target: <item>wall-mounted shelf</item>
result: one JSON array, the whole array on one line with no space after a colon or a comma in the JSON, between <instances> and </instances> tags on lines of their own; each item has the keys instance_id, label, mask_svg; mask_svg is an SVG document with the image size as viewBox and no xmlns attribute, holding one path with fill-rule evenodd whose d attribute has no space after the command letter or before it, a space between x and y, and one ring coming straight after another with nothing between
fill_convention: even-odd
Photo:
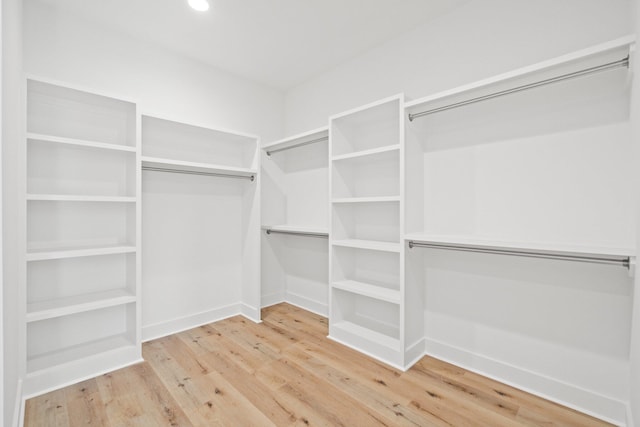
<instances>
[{"instance_id":1,"label":"wall-mounted shelf","mask_svg":"<svg viewBox=\"0 0 640 427\"><path fill-rule=\"evenodd\" d=\"M331 245L342 247L346 247L360 249L373 250L387 252L392 252L397 253L401 252L402 247L399 243L383 242L367 240L355 239L347 239L343 240L333 240Z\"/></svg>"},{"instance_id":2,"label":"wall-mounted shelf","mask_svg":"<svg viewBox=\"0 0 640 427\"><path fill-rule=\"evenodd\" d=\"M325 126L317 129L302 133L286 138L274 142L263 146L262 150L269 156L278 152L289 150L295 148L328 141L328 127Z\"/></svg>"},{"instance_id":3,"label":"wall-mounted shelf","mask_svg":"<svg viewBox=\"0 0 640 427\"><path fill-rule=\"evenodd\" d=\"M79 249L73 248L51 250L33 251L27 253L26 260L29 261L38 261L60 259L93 256L119 254L136 252L136 246L106 246L83 248Z\"/></svg>"},{"instance_id":4,"label":"wall-mounted shelf","mask_svg":"<svg viewBox=\"0 0 640 427\"><path fill-rule=\"evenodd\" d=\"M26 201L43 201L66 202L94 202L117 203L134 203L138 200L134 197L105 196L77 195L65 195L43 194L26 194Z\"/></svg>"},{"instance_id":5,"label":"wall-mounted shelf","mask_svg":"<svg viewBox=\"0 0 640 427\"><path fill-rule=\"evenodd\" d=\"M120 305L132 303L136 301L136 296L130 292L123 290L111 290L103 292L84 295L79 295L55 300L34 302L27 305L27 313L26 318L27 322L34 322L99 309Z\"/></svg>"},{"instance_id":6,"label":"wall-mounted shelf","mask_svg":"<svg viewBox=\"0 0 640 427\"><path fill-rule=\"evenodd\" d=\"M362 295L391 303L397 304L401 304L401 294L399 290L387 288L359 281L349 280L344 280L331 283L334 288L349 292L356 294Z\"/></svg>"},{"instance_id":7,"label":"wall-mounted shelf","mask_svg":"<svg viewBox=\"0 0 640 427\"><path fill-rule=\"evenodd\" d=\"M143 170L154 170L158 171L192 173L197 174L218 176L241 177L253 180L257 173L255 169L220 165L186 161L157 158L153 157L143 156L141 160Z\"/></svg>"},{"instance_id":8,"label":"wall-mounted shelf","mask_svg":"<svg viewBox=\"0 0 640 427\"><path fill-rule=\"evenodd\" d=\"M129 152L136 152L136 147L118 144L104 143L100 142L69 138L33 133L27 133L27 141L36 141L57 144L62 144L85 148L94 149L109 150Z\"/></svg>"},{"instance_id":9,"label":"wall-mounted shelf","mask_svg":"<svg viewBox=\"0 0 640 427\"><path fill-rule=\"evenodd\" d=\"M370 156L374 156L382 154L401 150L400 149L400 145L398 144L391 145L373 148L345 154L341 155L333 156L331 161L340 161L361 159L365 159Z\"/></svg>"},{"instance_id":10,"label":"wall-mounted shelf","mask_svg":"<svg viewBox=\"0 0 640 427\"><path fill-rule=\"evenodd\" d=\"M320 237L328 237L329 234L327 228L314 227L310 227L294 225L275 225L271 226L263 225L262 229L268 233L272 232L275 233L305 235Z\"/></svg>"},{"instance_id":11,"label":"wall-mounted shelf","mask_svg":"<svg viewBox=\"0 0 640 427\"><path fill-rule=\"evenodd\" d=\"M400 202L400 196L380 196L378 197L363 197L341 198L333 199L331 202L335 204L346 204L369 203L377 203Z\"/></svg>"}]
</instances>

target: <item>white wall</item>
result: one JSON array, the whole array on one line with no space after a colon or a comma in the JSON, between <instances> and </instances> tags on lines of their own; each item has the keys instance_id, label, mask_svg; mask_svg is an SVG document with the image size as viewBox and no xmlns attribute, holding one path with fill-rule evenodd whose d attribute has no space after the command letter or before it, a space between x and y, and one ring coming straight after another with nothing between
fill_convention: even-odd
<instances>
[{"instance_id":1,"label":"white wall","mask_svg":"<svg viewBox=\"0 0 640 427\"><path fill-rule=\"evenodd\" d=\"M22 7L20 0L2 0L2 190L2 235L3 241L2 254L3 272L2 281L3 341L4 349L3 360L3 417L1 422L6 426L13 425L18 385L21 363L18 351L20 339L18 335L19 267L18 261L21 248L19 231L20 213L17 203L20 187L15 184L20 178L19 164L16 160L20 154L22 143L22 72L20 64L22 63L22 39L21 35Z\"/></svg>"},{"instance_id":2,"label":"white wall","mask_svg":"<svg viewBox=\"0 0 640 427\"><path fill-rule=\"evenodd\" d=\"M403 91L409 100L507 71L630 33L629 0L543 0L539 1L513 0L473 0L450 13L386 43L286 93L286 134L292 134L324 125L328 116Z\"/></svg>"},{"instance_id":3,"label":"white wall","mask_svg":"<svg viewBox=\"0 0 640 427\"><path fill-rule=\"evenodd\" d=\"M137 100L143 113L151 113L183 121L260 135L265 140L273 140L281 137L283 121L283 96L281 92L177 55L153 45L134 39L56 10L53 2L42 3L38 0L26 0L24 23L24 67L26 72Z\"/></svg>"},{"instance_id":4,"label":"white wall","mask_svg":"<svg viewBox=\"0 0 640 427\"><path fill-rule=\"evenodd\" d=\"M633 297L633 313L631 335L630 367L631 371L630 380L631 385L630 396L631 412L635 425L640 425L640 274L636 274L634 285ZM634 191L636 196L636 212L637 224L640 224L640 54L636 48L635 56L635 60L632 66L634 70L632 99L631 106L631 117L634 147L635 147L635 155L634 160L636 167L635 187ZM634 7L634 13L633 13L636 37L640 36L640 1L633 1ZM640 227L637 227L636 242L640 242Z\"/></svg>"}]
</instances>

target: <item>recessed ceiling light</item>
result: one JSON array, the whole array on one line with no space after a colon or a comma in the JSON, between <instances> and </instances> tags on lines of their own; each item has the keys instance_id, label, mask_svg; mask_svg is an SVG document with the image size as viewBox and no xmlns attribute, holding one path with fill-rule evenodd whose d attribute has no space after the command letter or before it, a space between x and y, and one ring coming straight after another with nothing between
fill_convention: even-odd
<instances>
[{"instance_id":1,"label":"recessed ceiling light","mask_svg":"<svg viewBox=\"0 0 640 427\"><path fill-rule=\"evenodd\" d=\"M194 10L199 11L207 11L209 8L209 4L207 0L188 0L188 3Z\"/></svg>"}]
</instances>

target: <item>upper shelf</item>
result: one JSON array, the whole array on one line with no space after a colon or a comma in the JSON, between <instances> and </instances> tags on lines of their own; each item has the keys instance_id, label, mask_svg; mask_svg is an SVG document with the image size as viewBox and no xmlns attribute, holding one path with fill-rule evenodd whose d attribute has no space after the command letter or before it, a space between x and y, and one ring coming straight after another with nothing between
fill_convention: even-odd
<instances>
[{"instance_id":1,"label":"upper shelf","mask_svg":"<svg viewBox=\"0 0 640 427\"><path fill-rule=\"evenodd\" d=\"M253 178L257 173L255 169L227 166L177 160L173 160L144 156L142 158L142 165L143 169L148 169L164 171L187 172L206 175L216 175L231 176Z\"/></svg>"},{"instance_id":2,"label":"upper shelf","mask_svg":"<svg viewBox=\"0 0 640 427\"><path fill-rule=\"evenodd\" d=\"M498 92L511 92L514 88L529 85L537 88L539 83L548 80L553 80L566 74L579 73L614 63L624 63L630 52L635 41L635 36L628 36L600 44L568 54L471 83L420 98L406 103L405 108L410 118L427 110L435 110L448 109L450 105L459 103L465 105L474 97L485 98L489 93L491 97Z\"/></svg>"},{"instance_id":3,"label":"upper shelf","mask_svg":"<svg viewBox=\"0 0 640 427\"><path fill-rule=\"evenodd\" d=\"M328 141L328 127L326 126L314 130L302 133L270 143L262 147L262 150L269 156L274 153L287 150L298 147L316 143Z\"/></svg>"},{"instance_id":4,"label":"upper shelf","mask_svg":"<svg viewBox=\"0 0 640 427\"><path fill-rule=\"evenodd\" d=\"M37 141L58 144L63 144L86 148L90 148L131 152L136 152L137 148L132 146L99 142L86 140L62 137L40 134L29 132L27 135L27 141Z\"/></svg>"}]
</instances>

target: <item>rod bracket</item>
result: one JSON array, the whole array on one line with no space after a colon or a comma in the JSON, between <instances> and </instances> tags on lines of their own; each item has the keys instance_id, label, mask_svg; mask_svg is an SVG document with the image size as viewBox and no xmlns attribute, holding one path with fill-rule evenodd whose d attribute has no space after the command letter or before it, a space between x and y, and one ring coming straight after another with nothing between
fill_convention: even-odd
<instances>
[{"instance_id":1,"label":"rod bracket","mask_svg":"<svg viewBox=\"0 0 640 427\"><path fill-rule=\"evenodd\" d=\"M631 277L631 278L635 277L636 265L636 257L631 256L628 259L627 265L629 277Z\"/></svg>"}]
</instances>

